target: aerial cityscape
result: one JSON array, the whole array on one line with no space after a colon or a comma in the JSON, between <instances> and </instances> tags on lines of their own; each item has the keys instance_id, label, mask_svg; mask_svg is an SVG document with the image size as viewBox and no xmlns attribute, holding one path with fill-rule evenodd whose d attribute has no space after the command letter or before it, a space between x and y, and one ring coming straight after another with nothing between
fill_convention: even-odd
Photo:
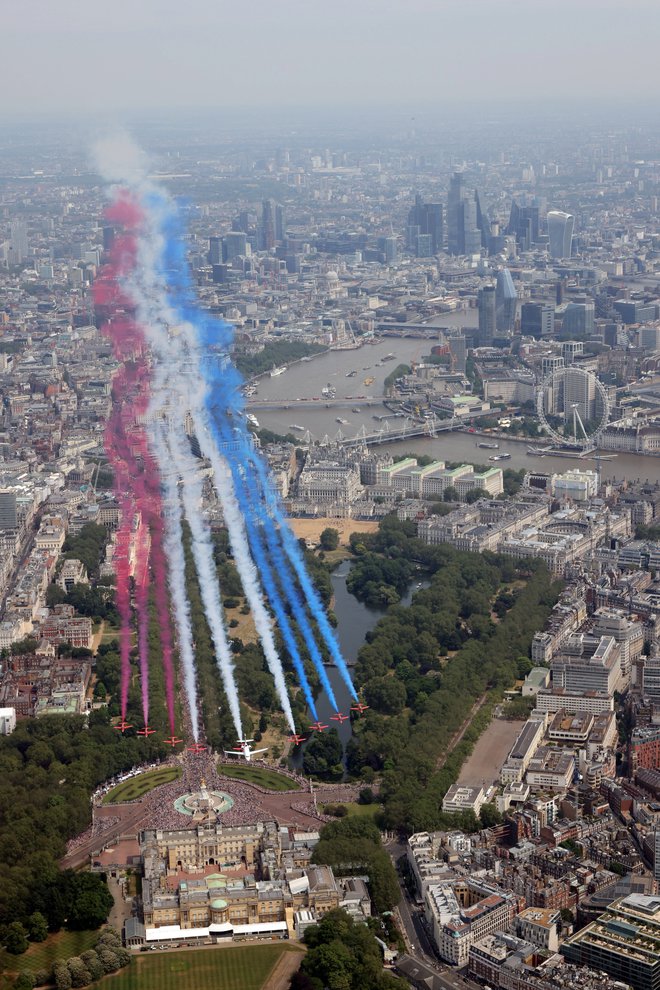
<instances>
[{"instance_id":1,"label":"aerial cityscape","mask_svg":"<svg viewBox=\"0 0 660 990\"><path fill-rule=\"evenodd\" d=\"M220 14L198 0L188 10L148 3L108 32L73 0L64 0L69 26L48 10L38 31L18 12L7 16L8 71L24 82L0 103L0 947L0 989L208 990L660 990L660 136L655 109L629 86L637 38L640 88L653 84L646 59L659 15L645 0L633 0L627 36L622 12L604 0L576 19L566 58L584 43L584 62L544 82L525 43L542 30L513 0L493 0L521 51L517 94L491 46L504 43L497 12L478 0L470 78L457 87L471 14L455 3L354 4L365 60L337 24L290 0L256 27L244 11L227 12L224 72L214 99L206 86ZM76 46L95 43L102 73L65 113L54 97L57 44L67 87ZM392 74L396 32L419 39L418 58L401 53L399 98ZM181 38L180 100L159 60ZM243 62L244 33L254 28L252 73ZM447 65L425 64L442 36ZM34 79L21 65L33 41ZM266 65L278 46L280 77ZM374 89L375 66L389 77Z\"/></svg>"}]
</instances>

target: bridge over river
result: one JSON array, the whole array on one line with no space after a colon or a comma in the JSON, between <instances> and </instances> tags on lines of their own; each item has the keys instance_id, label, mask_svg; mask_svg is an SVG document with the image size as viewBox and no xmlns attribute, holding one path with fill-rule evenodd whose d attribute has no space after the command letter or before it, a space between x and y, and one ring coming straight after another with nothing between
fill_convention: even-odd
<instances>
[{"instance_id":1,"label":"bridge over river","mask_svg":"<svg viewBox=\"0 0 660 990\"><path fill-rule=\"evenodd\" d=\"M297 398L285 403L280 399L258 399L250 398L245 405L250 411L257 410L273 410L277 409L296 410L310 408L346 408L358 406L363 407L383 404L388 397L384 395L368 395L370 396Z\"/></svg>"},{"instance_id":2,"label":"bridge over river","mask_svg":"<svg viewBox=\"0 0 660 990\"><path fill-rule=\"evenodd\" d=\"M340 428L333 436L326 435L322 437L315 436L308 430L301 434L300 441L303 446L309 446L314 443L328 444L332 442L347 447L366 445L371 446L424 436L437 437L439 433L465 429L465 422L463 418L443 419L434 416L420 421L413 421L406 419L402 422L393 422L383 417L378 427L368 431L364 425L353 437L346 436Z\"/></svg>"}]
</instances>

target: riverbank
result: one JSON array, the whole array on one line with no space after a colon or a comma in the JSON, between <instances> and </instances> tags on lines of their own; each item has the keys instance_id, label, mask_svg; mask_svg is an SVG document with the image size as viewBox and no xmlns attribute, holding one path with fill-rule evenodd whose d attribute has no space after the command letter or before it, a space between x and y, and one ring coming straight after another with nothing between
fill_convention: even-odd
<instances>
[{"instance_id":1,"label":"riverbank","mask_svg":"<svg viewBox=\"0 0 660 990\"><path fill-rule=\"evenodd\" d=\"M313 354L304 356L287 362L286 367L286 371L302 364L306 364L331 352L334 348L328 347ZM272 368L249 377L244 377L244 384L251 385L255 385L260 382L276 376L272 376L271 373L278 366Z\"/></svg>"}]
</instances>

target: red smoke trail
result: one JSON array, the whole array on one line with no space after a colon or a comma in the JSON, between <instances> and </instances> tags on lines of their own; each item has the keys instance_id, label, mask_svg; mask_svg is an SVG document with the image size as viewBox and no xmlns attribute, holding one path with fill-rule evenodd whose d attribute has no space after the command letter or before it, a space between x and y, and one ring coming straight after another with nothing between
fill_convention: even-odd
<instances>
[{"instance_id":1,"label":"red smoke trail","mask_svg":"<svg viewBox=\"0 0 660 990\"><path fill-rule=\"evenodd\" d=\"M142 221L142 212L126 192L121 192L106 214L108 220L125 226L127 232L115 238L111 259L95 286L95 303L109 315L104 330L111 340L115 357L123 363L113 377L113 411L106 428L106 449L115 474L115 492L122 505L122 519L115 554L118 587L117 602L121 620L122 684L122 716L125 712L130 674L130 570L128 546L132 536L133 517L138 513L140 522L135 541L135 566L134 571L143 714L146 725L149 711L148 680L149 560L153 569L155 602L159 626L170 731L174 734L174 673L166 578L167 570L163 544L163 528L159 474L149 450L145 429L139 422L148 406L150 390L150 368L147 360L144 333L133 317L133 303L121 288L120 279L130 276L136 265L137 243L133 231Z\"/></svg>"},{"instance_id":2,"label":"red smoke trail","mask_svg":"<svg viewBox=\"0 0 660 990\"><path fill-rule=\"evenodd\" d=\"M138 651L140 660L141 674L142 703L145 725L148 724L149 708L148 683L148 662L149 604L149 536L146 519L140 518L135 540L136 554L134 573L135 595L138 626Z\"/></svg>"},{"instance_id":3,"label":"red smoke trail","mask_svg":"<svg viewBox=\"0 0 660 990\"><path fill-rule=\"evenodd\" d=\"M150 542L149 553L154 580L153 587L165 679L166 698L171 730L173 734L175 721L174 702L174 681L173 654L167 586L167 564L164 549L164 530L159 472L150 451L145 429L137 425L136 420L146 411L150 389L150 367L143 361L138 361L126 370L125 381L129 391L137 392L137 396L131 407L124 407L123 424L124 452L131 471L131 478L136 497L136 503L144 521L148 524ZM137 573L148 574L147 566L139 559L136 571L136 602L138 613L138 630L145 629L140 650L141 658L148 645L146 629L148 625L148 584L142 585Z\"/></svg>"},{"instance_id":4,"label":"red smoke trail","mask_svg":"<svg viewBox=\"0 0 660 990\"><path fill-rule=\"evenodd\" d=\"M122 720L126 718L130 678L131 622L130 587L130 552L133 522L136 508L132 494L128 466L118 441L119 411L117 404L122 368L113 377L113 410L106 424L104 446L113 471L114 491L120 506L120 520L115 543L113 558L116 577L116 602L120 620L121 704ZM126 256L135 255L135 238L123 237L117 239L111 261L104 268L94 285L94 299L96 307L106 313L107 320L102 329L112 341L114 353L119 360L126 360L137 342L132 332L131 321L126 312L130 303L121 293L117 280L120 271L126 271ZM119 220L119 214L113 211L113 217Z\"/></svg>"},{"instance_id":5,"label":"red smoke trail","mask_svg":"<svg viewBox=\"0 0 660 990\"><path fill-rule=\"evenodd\" d=\"M130 591L130 545L134 505L128 496L121 501L120 522L117 533L113 559L116 576L116 594L115 598L120 620L121 696L121 718L125 722L130 678L131 622ZM105 448L109 450L107 443Z\"/></svg>"}]
</instances>

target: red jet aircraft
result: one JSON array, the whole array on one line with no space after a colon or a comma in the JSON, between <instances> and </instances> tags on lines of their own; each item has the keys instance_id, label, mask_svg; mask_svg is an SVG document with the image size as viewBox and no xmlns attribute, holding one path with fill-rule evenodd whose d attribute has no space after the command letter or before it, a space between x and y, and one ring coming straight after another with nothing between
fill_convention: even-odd
<instances>
[{"instance_id":1,"label":"red jet aircraft","mask_svg":"<svg viewBox=\"0 0 660 990\"><path fill-rule=\"evenodd\" d=\"M351 710L360 713L358 714L362 714L370 707L362 702L358 702L355 706L351 706Z\"/></svg>"}]
</instances>

